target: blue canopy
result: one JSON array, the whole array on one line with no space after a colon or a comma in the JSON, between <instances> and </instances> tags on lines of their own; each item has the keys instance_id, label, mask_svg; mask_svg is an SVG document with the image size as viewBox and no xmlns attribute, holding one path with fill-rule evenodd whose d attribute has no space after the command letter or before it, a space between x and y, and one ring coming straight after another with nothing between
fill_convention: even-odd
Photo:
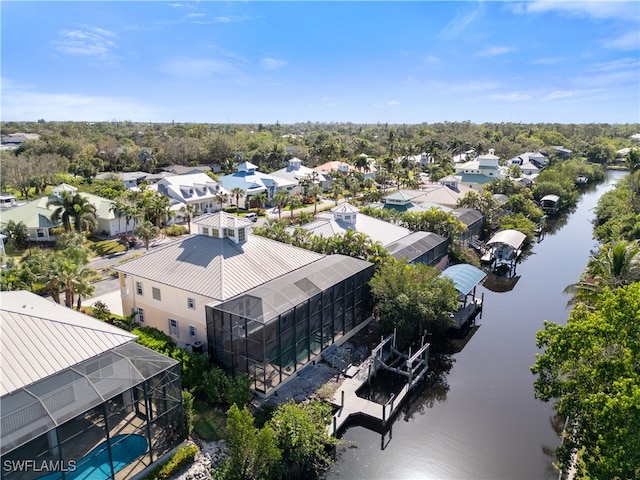
<instances>
[{"instance_id":1,"label":"blue canopy","mask_svg":"<svg viewBox=\"0 0 640 480\"><path fill-rule=\"evenodd\" d=\"M454 281L456 289L461 293L466 295L488 275L482 270L472 265L466 264L456 264L445 269L441 274L450 278Z\"/></svg>"}]
</instances>

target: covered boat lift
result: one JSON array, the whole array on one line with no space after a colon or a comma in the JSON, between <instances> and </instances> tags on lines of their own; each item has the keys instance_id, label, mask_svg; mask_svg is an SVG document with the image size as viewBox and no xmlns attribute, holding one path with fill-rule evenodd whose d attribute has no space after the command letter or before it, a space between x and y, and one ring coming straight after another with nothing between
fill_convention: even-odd
<instances>
[{"instance_id":1,"label":"covered boat lift","mask_svg":"<svg viewBox=\"0 0 640 480\"><path fill-rule=\"evenodd\" d=\"M491 270L500 270L507 269L510 273L515 266L515 264L522 251L522 246L527 237L525 234L517 230L504 230L495 234L486 244L488 249L480 260L490 265Z\"/></svg>"},{"instance_id":2,"label":"covered boat lift","mask_svg":"<svg viewBox=\"0 0 640 480\"><path fill-rule=\"evenodd\" d=\"M442 272L442 275L452 279L458 292L458 310L450 313L453 321L452 328L459 329L472 320L482 311L483 301L484 294L479 298L476 297L476 288L487 276L486 272L472 265L466 264L457 264L449 267Z\"/></svg>"},{"instance_id":3,"label":"covered boat lift","mask_svg":"<svg viewBox=\"0 0 640 480\"><path fill-rule=\"evenodd\" d=\"M545 212L543 213L553 215L558 212L560 204L560 196L552 194L548 194L541 198L539 203L541 208Z\"/></svg>"}]
</instances>

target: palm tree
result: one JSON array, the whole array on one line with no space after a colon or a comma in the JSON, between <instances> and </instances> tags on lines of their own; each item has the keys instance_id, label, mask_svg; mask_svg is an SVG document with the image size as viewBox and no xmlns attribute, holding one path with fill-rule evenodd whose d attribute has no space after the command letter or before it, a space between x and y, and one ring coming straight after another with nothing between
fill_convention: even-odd
<instances>
[{"instance_id":1,"label":"palm tree","mask_svg":"<svg viewBox=\"0 0 640 480\"><path fill-rule=\"evenodd\" d=\"M318 198L322 193L322 188L318 185L314 185L309 188L309 194L314 200L314 215L316 215L317 211Z\"/></svg>"},{"instance_id":2,"label":"palm tree","mask_svg":"<svg viewBox=\"0 0 640 480\"><path fill-rule=\"evenodd\" d=\"M632 148L627 155L625 161L630 173L629 174L630 203L635 212L636 210L635 206L635 202L636 188L634 182L635 171L640 169L640 149Z\"/></svg>"},{"instance_id":3,"label":"palm tree","mask_svg":"<svg viewBox=\"0 0 640 480\"><path fill-rule=\"evenodd\" d=\"M301 195L300 194L296 194L294 195L290 195L289 198L288 205L290 209L291 217L292 221L293 220L294 214L294 210L301 207L303 204L303 199Z\"/></svg>"},{"instance_id":4,"label":"palm tree","mask_svg":"<svg viewBox=\"0 0 640 480\"><path fill-rule=\"evenodd\" d=\"M235 196L237 209L239 209L239 201L240 197L245 197L246 193L242 188L238 187L234 187L231 191L230 193Z\"/></svg>"},{"instance_id":5,"label":"palm tree","mask_svg":"<svg viewBox=\"0 0 640 480\"><path fill-rule=\"evenodd\" d=\"M338 201L343 192L343 188L341 183L337 182L334 182L331 187L330 189L330 193L334 200L336 206L338 205Z\"/></svg>"},{"instance_id":6,"label":"palm tree","mask_svg":"<svg viewBox=\"0 0 640 480\"><path fill-rule=\"evenodd\" d=\"M9 220L4 226L4 230L10 242L18 249L23 250L27 247L28 243L29 235L27 227L25 223L21 221L16 223L14 220Z\"/></svg>"},{"instance_id":7,"label":"palm tree","mask_svg":"<svg viewBox=\"0 0 640 480\"><path fill-rule=\"evenodd\" d=\"M62 222L65 231L71 231L71 219L73 215L74 203L74 197L68 191L64 190L61 194L60 198L54 197L47 202L47 207L54 205L56 206L50 217L51 222L55 224Z\"/></svg>"},{"instance_id":8,"label":"palm tree","mask_svg":"<svg viewBox=\"0 0 640 480\"><path fill-rule=\"evenodd\" d=\"M266 204L268 200L268 196L265 192L261 192L251 197L251 201L257 204L258 208L263 208Z\"/></svg>"},{"instance_id":9,"label":"palm tree","mask_svg":"<svg viewBox=\"0 0 640 480\"><path fill-rule=\"evenodd\" d=\"M357 156L354 160L354 166L357 170L362 172L367 173L371 171L371 160L366 154L362 154Z\"/></svg>"},{"instance_id":10,"label":"palm tree","mask_svg":"<svg viewBox=\"0 0 640 480\"><path fill-rule=\"evenodd\" d=\"M126 216L126 204L119 198L114 200L108 211L113 212L115 217L118 218L119 225L118 226L118 232L122 231L121 230L121 219Z\"/></svg>"},{"instance_id":11,"label":"palm tree","mask_svg":"<svg viewBox=\"0 0 640 480\"><path fill-rule=\"evenodd\" d=\"M573 304L577 301L582 301L590 305L594 295L598 294L605 288L615 289L640 280L640 240L630 242L622 240L602 248L599 254L591 257L579 282L570 285L565 288L564 293L573 295L568 303Z\"/></svg>"},{"instance_id":12,"label":"palm tree","mask_svg":"<svg viewBox=\"0 0 640 480\"><path fill-rule=\"evenodd\" d=\"M180 211L185 218L188 224L188 230L191 234L191 222L192 218L199 215L199 211L197 205L191 204L187 204L179 209Z\"/></svg>"},{"instance_id":13,"label":"palm tree","mask_svg":"<svg viewBox=\"0 0 640 480\"><path fill-rule=\"evenodd\" d=\"M278 207L278 215L279 221L281 218L281 212L284 207L289 204L289 199L291 195L288 191L284 190L279 190L281 191L276 192L272 200L275 206Z\"/></svg>"},{"instance_id":14,"label":"palm tree","mask_svg":"<svg viewBox=\"0 0 640 480\"><path fill-rule=\"evenodd\" d=\"M220 205L220 210L222 210L223 206L224 203L228 201L228 194L223 192L219 192L221 193L216 194L214 198Z\"/></svg>"},{"instance_id":15,"label":"palm tree","mask_svg":"<svg viewBox=\"0 0 640 480\"><path fill-rule=\"evenodd\" d=\"M149 245L151 240L158 237L159 233L159 228L148 220L146 220L134 230L135 235L143 239L147 252L149 249Z\"/></svg>"},{"instance_id":16,"label":"palm tree","mask_svg":"<svg viewBox=\"0 0 640 480\"><path fill-rule=\"evenodd\" d=\"M81 233L86 225L92 226L96 225L96 207L86 198L79 194L73 196L66 191L63 191L60 199L56 198L52 199L47 202L48 206L52 204L58 206L51 215L51 221L57 223L61 218L66 231L71 231L71 219L73 219L73 228L76 232Z\"/></svg>"}]
</instances>

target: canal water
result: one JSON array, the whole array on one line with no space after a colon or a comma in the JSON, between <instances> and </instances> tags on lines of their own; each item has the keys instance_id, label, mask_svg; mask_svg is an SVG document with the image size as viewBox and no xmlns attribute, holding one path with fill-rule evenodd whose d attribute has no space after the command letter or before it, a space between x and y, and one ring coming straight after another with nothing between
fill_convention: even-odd
<instances>
[{"instance_id":1,"label":"canal water","mask_svg":"<svg viewBox=\"0 0 640 480\"><path fill-rule=\"evenodd\" d=\"M456 479L526 480L557 479L558 475L552 465L562 425L552 406L535 400L533 390L534 376L529 372L536 355L535 333L543 327L544 319L564 324L568 317L567 297L562 292L566 286L576 281L586 265L590 254L597 246L592 236L593 209L601 195L612 187L625 172L608 172L606 182L585 190L575 210L558 219L543 240L533 246L531 253L516 267L517 283L492 288L500 292L480 287L476 293L484 293L484 310L475 330L454 348L432 358L430 375L401 410L388 432L378 433L360 426L348 427L340 437L344 442L338 452L338 462L326 478L330 480L345 479Z\"/></svg>"}]
</instances>

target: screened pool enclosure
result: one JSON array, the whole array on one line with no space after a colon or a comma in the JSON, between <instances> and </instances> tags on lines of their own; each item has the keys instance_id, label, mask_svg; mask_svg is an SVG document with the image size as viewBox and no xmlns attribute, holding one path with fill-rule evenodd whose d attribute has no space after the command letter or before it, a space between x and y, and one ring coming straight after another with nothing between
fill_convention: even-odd
<instances>
[{"instance_id":1,"label":"screened pool enclosure","mask_svg":"<svg viewBox=\"0 0 640 480\"><path fill-rule=\"evenodd\" d=\"M373 264L361 260L341 255L331 255L219 304L207 306L207 329L209 354L234 374L248 373L252 379L254 391L267 395L288 378L314 359L322 350L335 343L341 343L358 330L371 315L372 307L368 283L373 273Z\"/></svg>"},{"instance_id":2,"label":"screened pool enclosure","mask_svg":"<svg viewBox=\"0 0 640 480\"><path fill-rule=\"evenodd\" d=\"M22 387L2 397L2 478L9 480L41 478L45 480L64 479L124 479L131 478L179 443L184 438L181 394L180 367L176 361L152 351L134 342L129 342L31 384Z\"/></svg>"}]
</instances>

